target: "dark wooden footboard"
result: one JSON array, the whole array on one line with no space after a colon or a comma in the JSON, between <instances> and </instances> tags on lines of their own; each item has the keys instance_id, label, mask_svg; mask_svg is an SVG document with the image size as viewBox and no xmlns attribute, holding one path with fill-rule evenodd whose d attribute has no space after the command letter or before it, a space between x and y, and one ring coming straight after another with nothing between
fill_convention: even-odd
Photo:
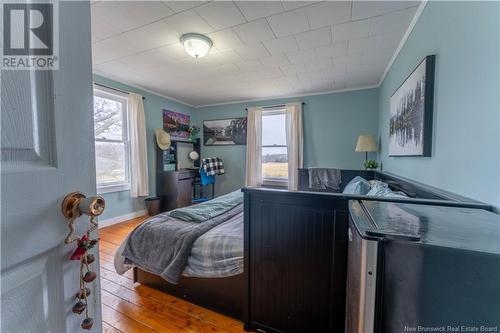
<instances>
[{"instance_id":1,"label":"dark wooden footboard","mask_svg":"<svg viewBox=\"0 0 500 333\"><path fill-rule=\"evenodd\" d=\"M242 274L234 276L222 278L199 278L182 276L180 280L179 284L175 285L168 282L157 275L149 273L134 266L134 281L153 288L159 290L163 291L171 295L188 301L206 308L222 313L239 320L243 320L244 278Z\"/></svg>"},{"instance_id":2,"label":"dark wooden footboard","mask_svg":"<svg viewBox=\"0 0 500 333\"><path fill-rule=\"evenodd\" d=\"M295 192L245 188L245 215L244 219L245 247L245 267L246 286L245 329L259 329L269 332L344 332L348 209L348 201L345 197L328 194Z\"/></svg>"},{"instance_id":3,"label":"dark wooden footboard","mask_svg":"<svg viewBox=\"0 0 500 333\"><path fill-rule=\"evenodd\" d=\"M348 211L349 200L365 200L486 209L492 209L489 205L447 194L435 190L431 191L418 184L400 181L396 184L415 190L420 196L416 198L398 197L383 197L352 195L337 193L294 191L260 188L244 188L244 249L245 307L244 321L246 329L259 329L269 332L344 332L345 313ZM394 177L385 175L384 181L395 183Z\"/></svg>"}]
</instances>

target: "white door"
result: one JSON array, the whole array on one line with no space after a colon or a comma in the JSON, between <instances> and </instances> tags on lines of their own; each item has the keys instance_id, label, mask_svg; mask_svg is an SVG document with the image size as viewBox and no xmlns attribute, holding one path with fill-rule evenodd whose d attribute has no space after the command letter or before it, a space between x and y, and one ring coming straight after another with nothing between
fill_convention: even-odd
<instances>
[{"instance_id":1,"label":"white door","mask_svg":"<svg viewBox=\"0 0 500 333\"><path fill-rule=\"evenodd\" d=\"M70 261L69 257L75 248L76 244L64 245L64 239L68 231L67 223L61 213L61 202L68 192L79 191L91 195L96 194L93 130L93 106L90 28L90 3L84 1L78 2L59 2L58 15L54 18L59 20L59 33L53 36L59 40L59 70L50 71L2 70L1 75L1 302L1 332L75 332L84 331L80 325L85 316L73 314L71 310L76 301L75 295L79 287L79 261ZM93 332L101 332L101 310L98 277L90 286L89 311L94 320ZM87 217L83 216L75 223L80 234L88 223ZM95 272L99 272L98 259L93 263ZM94 248L92 252L97 257L99 252Z\"/></svg>"}]
</instances>

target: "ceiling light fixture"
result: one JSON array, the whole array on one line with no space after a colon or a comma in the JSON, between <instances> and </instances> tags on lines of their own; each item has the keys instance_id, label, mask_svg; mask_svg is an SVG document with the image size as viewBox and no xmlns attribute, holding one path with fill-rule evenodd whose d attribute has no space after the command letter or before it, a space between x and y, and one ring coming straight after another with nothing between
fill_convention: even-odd
<instances>
[{"instance_id":1,"label":"ceiling light fixture","mask_svg":"<svg viewBox=\"0 0 500 333\"><path fill-rule=\"evenodd\" d=\"M213 44L211 39L201 34L195 33L188 33L181 36L180 40L188 54L196 59L204 57L209 51Z\"/></svg>"}]
</instances>

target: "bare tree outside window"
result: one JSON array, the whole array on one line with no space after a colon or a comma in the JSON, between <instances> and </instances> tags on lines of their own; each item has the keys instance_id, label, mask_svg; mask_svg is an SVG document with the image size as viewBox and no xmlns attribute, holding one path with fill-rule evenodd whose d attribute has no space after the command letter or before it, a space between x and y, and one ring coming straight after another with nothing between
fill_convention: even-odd
<instances>
[{"instance_id":1,"label":"bare tree outside window","mask_svg":"<svg viewBox=\"0 0 500 333\"><path fill-rule=\"evenodd\" d=\"M96 163L96 181L100 193L112 190L119 190L126 189L130 186L129 175L129 150L127 126L127 118L126 101L124 97L96 89L94 95L94 120Z\"/></svg>"}]
</instances>

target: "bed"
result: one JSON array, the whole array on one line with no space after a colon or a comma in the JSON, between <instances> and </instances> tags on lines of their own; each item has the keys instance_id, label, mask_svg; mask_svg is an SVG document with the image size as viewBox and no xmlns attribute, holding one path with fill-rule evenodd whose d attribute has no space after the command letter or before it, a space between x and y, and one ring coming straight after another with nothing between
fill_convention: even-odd
<instances>
[{"instance_id":1,"label":"bed","mask_svg":"<svg viewBox=\"0 0 500 333\"><path fill-rule=\"evenodd\" d=\"M163 291L172 295L243 321L247 329L267 329L274 327L289 327L281 331L292 331L296 328L311 328L309 322L315 322L319 331L343 331L343 322L345 307L345 292L348 207L348 200L374 200L476 208L492 210L490 206L393 175L371 171L343 170L340 191L356 177L385 182L394 191L403 191L406 197L379 197L338 193L321 193L308 191L306 168L298 171L301 178L299 191L292 191L258 188L243 188L244 198L240 192L239 202L226 212L197 225L215 224L190 238L182 256L166 255L170 250L169 246L159 235L166 235L182 244L176 237L176 232L197 223L182 221L172 217L170 213L164 213L151 218L135 229L116 253L115 265L119 273L129 269L134 269L134 281ZM128 257L128 263L121 255L132 236L136 249L143 245L149 246L145 258ZM226 195L193 207L212 207ZM158 267L153 267L147 262L165 256ZM314 313L318 318L305 321L304 313ZM298 311L315 307L319 311ZM314 238L315 242L299 243ZM318 304L328 304L328 312L325 307ZM301 251L312 246L311 250Z\"/></svg>"},{"instance_id":2,"label":"bed","mask_svg":"<svg viewBox=\"0 0 500 333\"><path fill-rule=\"evenodd\" d=\"M117 272L122 274L129 269L134 270L134 281L166 292L172 295L238 319L242 319L243 301L243 198L241 191L237 191L240 198L231 204L227 211L216 213L204 222L186 221L173 216L172 212L159 214L147 220L132 232L122 244L115 255L115 267ZM226 197L234 196L236 192L196 206L199 207L212 207Z\"/></svg>"}]
</instances>

